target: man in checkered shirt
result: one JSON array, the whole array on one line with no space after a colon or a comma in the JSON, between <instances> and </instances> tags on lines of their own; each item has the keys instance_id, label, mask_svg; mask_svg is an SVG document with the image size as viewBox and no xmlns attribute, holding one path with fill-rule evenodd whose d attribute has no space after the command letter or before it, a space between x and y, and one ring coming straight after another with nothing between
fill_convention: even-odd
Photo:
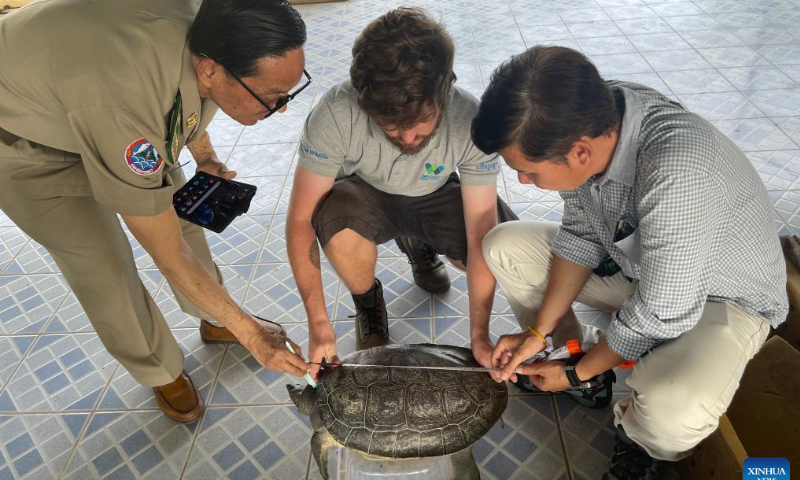
<instances>
[{"instance_id":1,"label":"man in checkered shirt","mask_svg":"<svg viewBox=\"0 0 800 480\"><path fill-rule=\"evenodd\" d=\"M517 373L530 375L531 382L542 391L560 391L587 380L627 360L637 360L628 384L633 392L614 407L617 436L614 454L604 479L655 479L664 462L680 459L714 430L733 397L746 364L766 339L769 329L783 322L788 310L785 266L764 185L744 154L711 124L649 88L632 83L605 82L584 55L564 47L535 47L503 64L494 73L472 126L473 141L483 152L499 152L523 183L560 192L565 202L562 224L530 221L510 222L496 227L484 240L484 257L507 296L524 333L500 337L492 359L504 368L503 378L515 380ZM518 365L544 348L543 336L552 334L556 344L582 331L571 306L573 300L613 314L602 340L577 362L549 362L533 366Z\"/></svg>"}]
</instances>

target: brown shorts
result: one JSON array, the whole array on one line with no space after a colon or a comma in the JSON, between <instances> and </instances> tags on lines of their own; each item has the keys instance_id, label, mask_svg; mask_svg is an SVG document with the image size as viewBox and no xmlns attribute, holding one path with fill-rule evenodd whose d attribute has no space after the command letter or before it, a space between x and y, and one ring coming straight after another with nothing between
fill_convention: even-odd
<instances>
[{"instance_id":1,"label":"brown shorts","mask_svg":"<svg viewBox=\"0 0 800 480\"><path fill-rule=\"evenodd\" d=\"M446 184L438 190L430 194L418 197L388 194L373 187L356 175L337 180L328 195L323 198L312 219L320 245L324 248L333 236L341 230L350 229L376 244L382 244L401 235L415 238L430 245L439 253L466 263L468 250L460 181L456 174L451 174ZM498 196L498 217L500 222L519 219Z\"/></svg>"}]
</instances>

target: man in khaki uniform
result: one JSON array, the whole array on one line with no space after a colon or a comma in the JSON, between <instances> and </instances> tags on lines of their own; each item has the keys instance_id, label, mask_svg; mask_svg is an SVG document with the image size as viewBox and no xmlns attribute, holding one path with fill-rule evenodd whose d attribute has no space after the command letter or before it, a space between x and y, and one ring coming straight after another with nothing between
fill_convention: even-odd
<instances>
[{"instance_id":1,"label":"man in khaki uniform","mask_svg":"<svg viewBox=\"0 0 800 480\"><path fill-rule=\"evenodd\" d=\"M249 126L277 111L283 111L304 71L305 25L297 12L284 1L210 0L200 1L120 0L109 2L86 0L42 0L0 17L0 170L0 207L20 228L49 251L69 283L107 349L141 384L153 387L160 407L171 418L184 422L194 421L204 410L203 402L184 370L184 358L164 318L138 276L130 245L117 218L118 213L169 281L183 311L201 318L201 336L205 342L241 342L265 368L300 375L308 368L301 356L289 353L281 326L247 315L226 292L201 228L179 220L171 204L173 192L187 181L176 161L181 148L187 144L200 170L230 178L234 176L218 161L205 130L218 107L238 122Z\"/></svg>"}]
</instances>

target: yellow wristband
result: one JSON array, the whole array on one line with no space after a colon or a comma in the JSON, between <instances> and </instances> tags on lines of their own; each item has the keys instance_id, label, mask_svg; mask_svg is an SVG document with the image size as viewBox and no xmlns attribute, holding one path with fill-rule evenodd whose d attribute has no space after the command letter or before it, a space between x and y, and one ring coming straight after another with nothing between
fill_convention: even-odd
<instances>
[{"instance_id":1,"label":"yellow wristband","mask_svg":"<svg viewBox=\"0 0 800 480\"><path fill-rule=\"evenodd\" d=\"M547 346L547 341L544 335L532 327L528 327L528 331L534 335L540 338L545 346Z\"/></svg>"}]
</instances>

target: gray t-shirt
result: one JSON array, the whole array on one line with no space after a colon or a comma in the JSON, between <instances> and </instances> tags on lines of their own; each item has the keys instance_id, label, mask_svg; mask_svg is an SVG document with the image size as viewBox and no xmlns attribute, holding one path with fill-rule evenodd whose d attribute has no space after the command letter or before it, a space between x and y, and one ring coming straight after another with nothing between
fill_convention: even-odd
<instances>
[{"instance_id":1,"label":"gray t-shirt","mask_svg":"<svg viewBox=\"0 0 800 480\"><path fill-rule=\"evenodd\" d=\"M338 177L357 175L376 188L387 193L411 196L422 196L432 193L445 184L450 174L457 169L463 183L470 185L495 185L498 169L498 155L485 155L472 142L470 133L471 121L478 109L478 101L471 95L458 87L454 87L435 136L421 152L412 156L402 154L386 137L384 132L358 105L355 91L350 82L346 80L329 90L315 107L307 119L300 142L299 165L305 169L323 176Z\"/></svg>"}]
</instances>

